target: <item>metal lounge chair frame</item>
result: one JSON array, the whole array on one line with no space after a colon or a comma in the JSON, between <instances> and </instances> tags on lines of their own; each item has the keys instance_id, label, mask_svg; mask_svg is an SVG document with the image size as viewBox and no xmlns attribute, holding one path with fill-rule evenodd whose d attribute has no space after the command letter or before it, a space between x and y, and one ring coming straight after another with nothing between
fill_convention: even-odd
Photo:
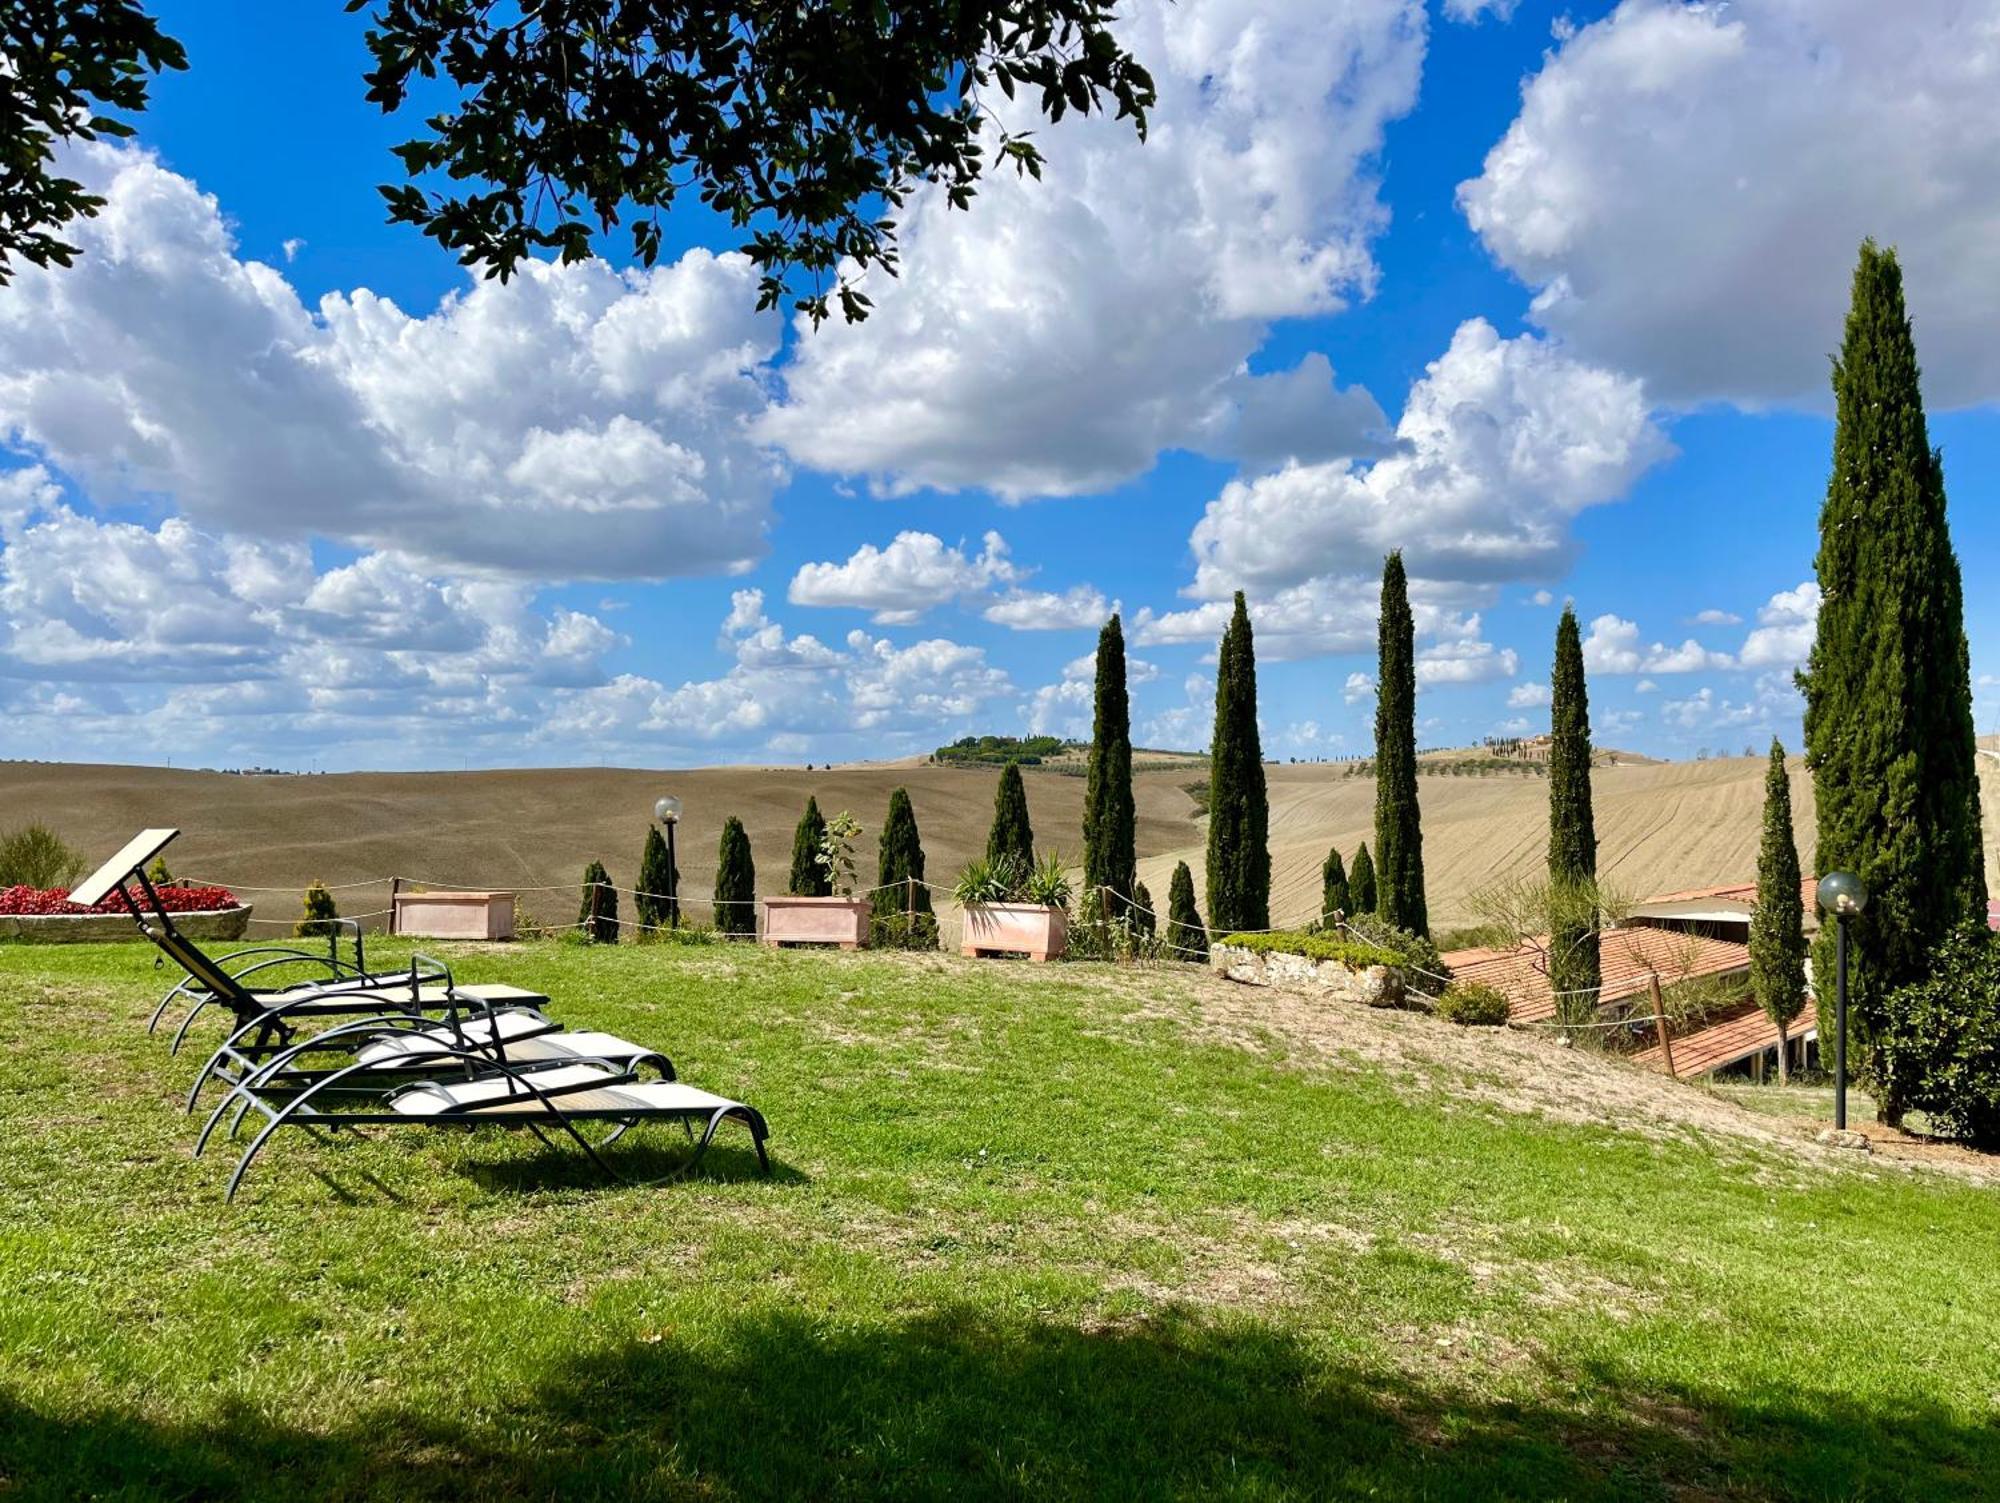
<instances>
[{"instance_id":1,"label":"metal lounge chair frame","mask_svg":"<svg viewBox=\"0 0 2000 1503\"><path fill-rule=\"evenodd\" d=\"M337 956L337 937L330 935L327 957L282 946L262 946L232 955L231 960L254 953L265 958L234 974L179 931L143 866L178 836L178 829L156 828L142 831L71 893L71 901L89 907L115 891L142 932L186 973L186 978L164 996L147 1023L150 1033L176 997L192 994L191 985L202 991L176 1032L170 1052L177 1054L196 1019L210 1006L228 1007L240 1024L265 1019L280 1025L275 1036L288 1041L297 1019L448 1011L476 998L459 995L447 966L431 957L413 954L407 973L373 974L366 972L359 926L350 921L332 921L352 927L357 961L351 967ZM301 961L328 965L332 977L276 991L259 992L243 984L243 978L257 971Z\"/></svg>"},{"instance_id":2,"label":"metal lounge chair frame","mask_svg":"<svg viewBox=\"0 0 2000 1503\"><path fill-rule=\"evenodd\" d=\"M380 1110L329 1111L311 1106L317 1096L334 1092L346 1077L371 1068L360 1064L335 1072L279 1104L253 1090L245 1092L231 1136L249 1108L259 1111L267 1120L240 1157L226 1186L225 1201L232 1201L252 1163L281 1127L300 1127L312 1134L372 1126L427 1126L469 1129L485 1126L526 1129L553 1148L544 1125L564 1132L607 1179L634 1184L660 1184L693 1172L724 1122L736 1121L748 1128L761 1171L768 1176L767 1127L763 1115L744 1103L722 1100L721 1106L660 1109L563 1101L591 1092L640 1083L636 1069L622 1069L606 1061L576 1060L570 1064L598 1066L604 1074L568 1084L536 1083L537 1071L495 1062L489 1055L448 1051L468 1068L467 1079L488 1080L503 1077L510 1083L504 1101L515 1105L532 1100L541 1110L498 1111L492 1101L449 1107L437 1113L415 1116L392 1109L397 1094L438 1089L437 1081L413 1081L385 1099ZM689 1160L671 1174L637 1182L613 1168L600 1154L644 1121L678 1121L692 1138L696 1120L704 1125ZM601 1145L593 1145L578 1129L578 1123L615 1123L615 1129ZM204 1130L194 1152L200 1156L221 1114L220 1109Z\"/></svg>"}]
</instances>

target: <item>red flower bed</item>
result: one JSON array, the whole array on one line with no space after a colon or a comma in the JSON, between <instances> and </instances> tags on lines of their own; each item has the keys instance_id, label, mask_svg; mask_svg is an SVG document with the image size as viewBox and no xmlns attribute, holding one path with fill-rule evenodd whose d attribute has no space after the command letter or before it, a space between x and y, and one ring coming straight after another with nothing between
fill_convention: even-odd
<instances>
[{"instance_id":1,"label":"red flower bed","mask_svg":"<svg viewBox=\"0 0 2000 1503\"><path fill-rule=\"evenodd\" d=\"M87 908L68 902L68 889L39 889L23 886L0 889L0 916L31 916L129 913L122 899L115 891L95 905ZM240 905L231 890L216 886L168 885L157 889L162 906L171 913L205 912L230 909Z\"/></svg>"}]
</instances>

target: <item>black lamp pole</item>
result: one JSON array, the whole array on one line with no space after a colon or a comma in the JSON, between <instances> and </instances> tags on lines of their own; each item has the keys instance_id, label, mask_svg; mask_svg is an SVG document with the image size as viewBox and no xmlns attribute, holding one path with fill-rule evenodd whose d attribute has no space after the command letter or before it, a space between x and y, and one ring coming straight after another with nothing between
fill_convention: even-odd
<instances>
[{"instance_id":1,"label":"black lamp pole","mask_svg":"<svg viewBox=\"0 0 2000 1503\"><path fill-rule=\"evenodd\" d=\"M1846 1035L1848 947L1848 915L1840 912L1837 916L1837 973L1835 1065L1835 1126L1837 1130L1846 1130L1847 1064Z\"/></svg>"},{"instance_id":2,"label":"black lamp pole","mask_svg":"<svg viewBox=\"0 0 2000 1503\"><path fill-rule=\"evenodd\" d=\"M667 848L669 857L668 888L670 927L678 929L679 915L677 890L678 882L675 835L678 820L667 822ZM1843 926L1843 963L1844 967L1844 930Z\"/></svg>"}]
</instances>

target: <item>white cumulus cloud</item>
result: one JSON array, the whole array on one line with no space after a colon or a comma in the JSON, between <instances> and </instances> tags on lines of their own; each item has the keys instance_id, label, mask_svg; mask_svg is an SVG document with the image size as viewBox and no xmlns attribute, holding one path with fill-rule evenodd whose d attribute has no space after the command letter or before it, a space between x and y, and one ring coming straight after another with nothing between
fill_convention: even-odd
<instances>
[{"instance_id":1,"label":"white cumulus cloud","mask_svg":"<svg viewBox=\"0 0 2000 1503\"><path fill-rule=\"evenodd\" d=\"M821 607L842 606L870 611L877 624L908 624L921 618L929 609L963 597L979 594L1018 578L1005 541L997 531L986 532L981 553L969 556L963 545L949 546L934 534L915 530L901 532L886 548L864 543L844 563L808 563L796 571L787 594L792 604Z\"/></svg>"}]
</instances>

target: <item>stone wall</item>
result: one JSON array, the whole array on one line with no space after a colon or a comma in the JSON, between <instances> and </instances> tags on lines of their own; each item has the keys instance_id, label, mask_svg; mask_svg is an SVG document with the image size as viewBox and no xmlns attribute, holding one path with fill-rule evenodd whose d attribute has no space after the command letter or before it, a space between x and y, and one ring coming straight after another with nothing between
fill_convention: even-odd
<instances>
[{"instance_id":1,"label":"stone wall","mask_svg":"<svg viewBox=\"0 0 2000 1503\"><path fill-rule=\"evenodd\" d=\"M24 916L0 915L0 941L39 943L67 943L142 940L146 938L128 914L57 914ZM243 938L252 912L252 905L244 905L234 909L172 914L174 926L191 939L231 941Z\"/></svg>"},{"instance_id":2,"label":"stone wall","mask_svg":"<svg viewBox=\"0 0 2000 1503\"><path fill-rule=\"evenodd\" d=\"M1326 994L1330 999L1375 1007L1399 1007L1405 1003L1405 981L1401 970L1381 964L1356 970L1338 962L1291 954L1255 951L1216 943L1210 950L1210 966L1229 980L1256 985L1280 985Z\"/></svg>"}]
</instances>

